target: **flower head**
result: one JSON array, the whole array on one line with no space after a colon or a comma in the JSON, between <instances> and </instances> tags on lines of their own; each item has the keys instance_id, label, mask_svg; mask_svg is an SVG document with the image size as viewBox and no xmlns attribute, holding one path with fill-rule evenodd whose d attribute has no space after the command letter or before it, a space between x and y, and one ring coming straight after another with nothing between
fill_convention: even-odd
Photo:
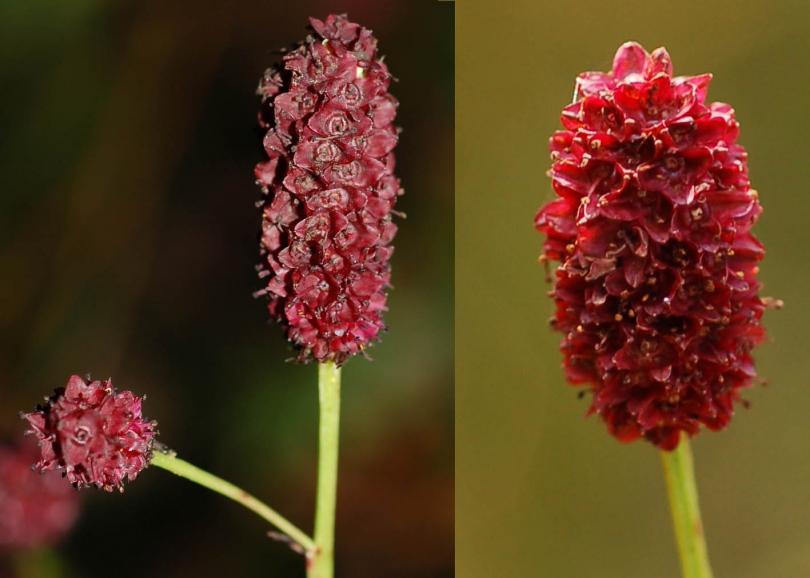
<instances>
[{"instance_id":1,"label":"flower head","mask_svg":"<svg viewBox=\"0 0 810 578\"><path fill-rule=\"evenodd\" d=\"M156 434L156 423L144 420L141 411L142 399L127 391L118 392L112 387L111 380L95 381L74 375L70 377L65 387L56 389L44 406L37 406L36 411L22 415L33 428L26 433L36 434L41 446L41 457L35 468L42 472L49 470L64 469L64 475L76 487L94 486L110 491L116 488L123 490L123 479L133 480L147 466L152 455L153 439Z\"/></svg>"},{"instance_id":2,"label":"flower head","mask_svg":"<svg viewBox=\"0 0 810 578\"><path fill-rule=\"evenodd\" d=\"M676 448L681 431L694 436L703 425L715 431L727 427L741 388L751 385L755 375L751 349L765 338L760 319L768 301L758 297L757 263L763 258L763 247L749 231L761 212L756 192L750 189L745 150L736 143L739 127L730 105L704 102L711 75L673 78L671 58L663 47L649 54L635 42L619 47L611 73L591 72L578 76L574 103L563 109L563 128L550 139L552 185L558 197L540 209L535 226L547 236L541 260L560 260L553 296L557 310L551 324L562 333L566 375L571 384L588 384L594 395L590 412L600 415L613 435L624 442L643 437L663 449Z\"/></svg>"},{"instance_id":3,"label":"flower head","mask_svg":"<svg viewBox=\"0 0 810 578\"><path fill-rule=\"evenodd\" d=\"M14 447L0 446L0 547L11 548L24 548L37 547L57 542L71 529L79 514L79 495L55 473L39 475L31 471L31 462L38 458L39 451L35 445L28 443Z\"/></svg>"},{"instance_id":4,"label":"flower head","mask_svg":"<svg viewBox=\"0 0 810 578\"><path fill-rule=\"evenodd\" d=\"M397 229L391 219L396 196L402 192L395 174L393 149L399 137L392 123L398 102L387 92L392 77L377 54L376 41L370 31L339 16L331 15L324 21L309 19L314 33L305 43L285 55L282 66L268 69L258 88L263 101L259 121L265 133L263 143L268 160L256 166L255 173L263 192L260 277L266 279L267 287L258 293L268 295L270 315L285 328L289 340L300 348L299 362L334 360L338 365L370 344L385 327L382 319L390 277L391 242Z\"/></svg>"}]
</instances>

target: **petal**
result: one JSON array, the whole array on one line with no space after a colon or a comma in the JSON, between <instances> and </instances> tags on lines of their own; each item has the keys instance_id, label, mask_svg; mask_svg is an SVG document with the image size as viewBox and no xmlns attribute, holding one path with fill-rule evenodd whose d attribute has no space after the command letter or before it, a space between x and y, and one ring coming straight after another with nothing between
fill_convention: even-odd
<instances>
[{"instance_id":1,"label":"petal","mask_svg":"<svg viewBox=\"0 0 810 578\"><path fill-rule=\"evenodd\" d=\"M632 42L625 42L618 50L614 58L612 69L614 77L618 80L635 81L637 77L640 78L647 66L649 55L638 43Z\"/></svg>"}]
</instances>

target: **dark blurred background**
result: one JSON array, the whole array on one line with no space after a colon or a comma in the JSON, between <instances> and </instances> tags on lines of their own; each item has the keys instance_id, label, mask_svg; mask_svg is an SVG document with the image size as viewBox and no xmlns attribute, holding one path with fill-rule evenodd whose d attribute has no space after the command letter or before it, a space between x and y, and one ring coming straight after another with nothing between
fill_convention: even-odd
<instances>
[{"instance_id":1,"label":"dark blurred background","mask_svg":"<svg viewBox=\"0 0 810 578\"><path fill-rule=\"evenodd\" d=\"M404 129L397 151L398 174L406 191L396 208L409 216L399 222L387 321L391 331L369 353L376 360L353 359L344 367L341 456L337 528L337 577L448 577L453 575L453 372L454 8L452 3L360 0L281 2L239 0L223 3L87 0L4 0L0 5L0 405L0 437L8 441L24 431L17 411L30 408L75 373L87 373L148 397L143 412L160 423L161 440L186 459L255 493L306 531L312 529L317 436L317 367L284 362L293 355L277 326L268 325L264 301L250 297L262 285L257 278L259 214L253 203L261 197L251 172L263 156L255 121L260 102L254 91L265 68L279 60L278 50L304 38L309 17L341 12L374 31L391 72L400 80L390 90L401 102L396 124ZM83 518L58 552L66 574L73 577L186 576L304 576L303 557L265 536L268 526L248 510L154 467L148 470L121 495L85 490Z\"/></svg>"},{"instance_id":2,"label":"dark blurred background","mask_svg":"<svg viewBox=\"0 0 810 578\"><path fill-rule=\"evenodd\" d=\"M755 350L759 372L771 385L745 391L752 409L740 409L724 433L704 432L693 444L710 555L718 578L810 577L810 363L808 331L810 324L810 238L808 189L810 58L810 3L780 0L652 2L648 1L490 2L472 0L459 3L457 18L457 170L456 353L457 577L462 578L676 578L680 572L658 452L647 443L621 444L609 436L598 418L583 418L588 402L563 380L558 334L547 326L553 307L538 259L543 238L532 226L536 210L553 197L549 178L548 138L559 126L559 113L570 100L576 75L587 70L609 70L617 47L634 39L650 50L665 45L672 57L676 74L714 73L708 99L734 105L741 128L740 142L749 152L751 178L765 211L754 230L768 251L760 269L765 294L786 300L785 310L764 315L771 340Z\"/></svg>"}]
</instances>

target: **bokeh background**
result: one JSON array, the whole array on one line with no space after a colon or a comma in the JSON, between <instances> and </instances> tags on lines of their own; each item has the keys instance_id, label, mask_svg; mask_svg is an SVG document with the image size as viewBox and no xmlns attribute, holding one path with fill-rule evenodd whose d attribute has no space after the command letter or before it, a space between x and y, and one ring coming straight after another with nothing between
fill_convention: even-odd
<instances>
[{"instance_id":1,"label":"bokeh background","mask_svg":"<svg viewBox=\"0 0 810 578\"><path fill-rule=\"evenodd\" d=\"M0 9L0 438L10 441L24 430L17 412L30 409L74 373L112 378L117 387L148 395L144 414L160 422L161 439L185 458L264 498L307 532L312 528L317 437L317 367L284 362L293 356L278 327L268 325L264 301L250 297L262 285L257 278L259 214L253 204L261 197L251 172L262 156L256 119L260 103L254 91L266 67L280 60L278 50L304 38L308 17L343 12L374 31L392 73L400 80L391 89L401 103L396 124L404 128L397 151L398 172L406 192L396 208L409 216L399 222L387 321L391 331L369 353L376 360L354 359L345 366L337 534L337 576L446 578L453 575L453 374L454 6L450 3L364 0L279 2L236 0L230 2L71 0L3 0ZM82 518L55 556L63 575L78 578L144 576L304 576L303 557L265 536L268 526L255 515L224 499L156 468L147 470L121 495L84 490ZM0 576L12 576L10 555L0 552Z\"/></svg>"},{"instance_id":2,"label":"bokeh background","mask_svg":"<svg viewBox=\"0 0 810 578\"><path fill-rule=\"evenodd\" d=\"M634 39L650 50L663 45L671 52L676 74L714 73L708 99L732 103L742 127L740 141L749 151L751 177L765 211L754 230L768 251L760 269L765 294L785 299L786 310L766 312L765 323L772 340L755 350L759 372L771 385L747 390L751 410L739 409L728 431L702 434L693 445L710 554L717 578L810 577L810 358L807 354L810 307L808 156L810 72L810 4L777 0L759 1L601 2L596 0L487 2L472 0L458 3L457 48L456 378L457 576L461 578L517 577L674 578L680 574L658 454L649 444L623 445L608 436L601 421L583 418L588 402L563 380L558 335L546 323L553 310L542 268L536 262L544 238L532 228L538 206L554 197L548 177L548 138L559 126L559 113L570 100L576 75L586 70L608 70L618 45Z\"/></svg>"}]
</instances>

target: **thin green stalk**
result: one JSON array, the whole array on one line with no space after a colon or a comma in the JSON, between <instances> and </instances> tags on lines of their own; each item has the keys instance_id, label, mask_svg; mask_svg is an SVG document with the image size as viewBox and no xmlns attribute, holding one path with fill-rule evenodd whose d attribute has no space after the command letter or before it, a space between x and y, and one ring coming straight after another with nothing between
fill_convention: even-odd
<instances>
[{"instance_id":1,"label":"thin green stalk","mask_svg":"<svg viewBox=\"0 0 810 578\"><path fill-rule=\"evenodd\" d=\"M191 464L171 454L155 451L150 464L164 469L223 495L241 504L257 514L284 533L307 552L312 552L317 547L312 539L273 509L238 487Z\"/></svg>"},{"instance_id":2,"label":"thin green stalk","mask_svg":"<svg viewBox=\"0 0 810 578\"><path fill-rule=\"evenodd\" d=\"M340 410L340 368L330 361L319 364L319 390L320 410L318 475L314 539L316 548L309 561L307 572L307 578L333 578L334 570L334 537L338 460L339 418Z\"/></svg>"},{"instance_id":3,"label":"thin green stalk","mask_svg":"<svg viewBox=\"0 0 810 578\"><path fill-rule=\"evenodd\" d=\"M25 549L13 552L12 559L15 571L14 575L18 578L61 578L67 574L63 569L61 559L56 551L48 547L42 547L31 550Z\"/></svg>"},{"instance_id":4,"label":"thin green stalk","mask_svg":"<svg viewBox=\"0 0 810 578\"><path fill-rule=\"evenodd\" d=\"M688 435L682 434L677 450L669 452L662 450L661 455L668 491L670 505L683 574L683 578L713 578L710 566L698 500L698 493L695 480L693 459Z\"/></svg>"}]
</instances>

